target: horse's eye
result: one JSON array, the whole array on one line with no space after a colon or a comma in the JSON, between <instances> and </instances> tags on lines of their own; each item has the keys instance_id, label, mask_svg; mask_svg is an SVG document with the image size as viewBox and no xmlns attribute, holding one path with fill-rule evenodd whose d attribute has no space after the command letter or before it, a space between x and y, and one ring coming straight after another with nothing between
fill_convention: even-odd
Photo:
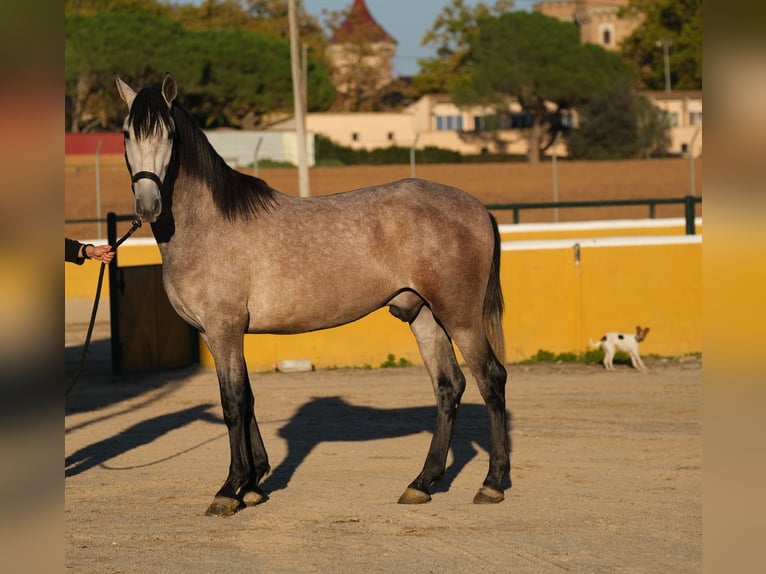
<instances>
[{"instance_id":1,"label":"horse's eye","mask_svg":"<svg viewBox=\"0 0 766 574\"><path fill-rule=\"evenodd\" d=\"M124 131L123 132L124 138L125 140L129 140L130 139L130 135L128 131L126 130Z\"/></svg>"}]
</instances>

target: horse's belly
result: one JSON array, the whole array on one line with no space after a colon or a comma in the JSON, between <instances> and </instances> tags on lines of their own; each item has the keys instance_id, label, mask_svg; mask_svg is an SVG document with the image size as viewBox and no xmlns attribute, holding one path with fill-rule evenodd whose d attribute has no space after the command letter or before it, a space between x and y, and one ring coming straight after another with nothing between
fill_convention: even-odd
<instances>
[{"instance_id":1,"label":"horse's belly","mask_svg":"<svg viewBox=\"0 0 766 574\"><path fill-rule=\"evenodd\" d=\"M251 310L248 333L292 334L320 330L334 327L352 322L370 313L381 306L381 302L373 303L369 301L352 303L348 301L330 303L320 301L300 302L292 304L286 300L280 304L269 307Z\"/></svg>"}]
</instances>

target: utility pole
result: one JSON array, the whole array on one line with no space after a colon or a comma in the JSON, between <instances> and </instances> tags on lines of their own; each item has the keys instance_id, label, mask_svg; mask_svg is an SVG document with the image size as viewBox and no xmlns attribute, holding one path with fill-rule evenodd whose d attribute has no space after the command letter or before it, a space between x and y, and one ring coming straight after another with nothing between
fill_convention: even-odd
<instances>
[{"instance_id":1,"label":"utility pole","mask_svg":"<svg viewBox=\"0 0 766 574\"><path fill-rule=\"evenodd\" d=\"M666 38L662 38L656 42L656 47L663 47L664 68L665 78L665 88L666 92L671 92L670 66L669 65L669 48L672 44L672 40Z\"/></svg>"},{"instance_id":2,"label":"utility pole","mask_svg":"<svg viewBox=\"0 0 766 574\"><path fill-rule=\"evenodd\" d=\"M299 182L299 193L301 197L309 197L309 184L306 139L304 91L304 78L302 78L300 57L299 55L298 20L295 0L289 0L288 7L290 43L290 51L296 133Z\"/></svg>"}]
</instances>

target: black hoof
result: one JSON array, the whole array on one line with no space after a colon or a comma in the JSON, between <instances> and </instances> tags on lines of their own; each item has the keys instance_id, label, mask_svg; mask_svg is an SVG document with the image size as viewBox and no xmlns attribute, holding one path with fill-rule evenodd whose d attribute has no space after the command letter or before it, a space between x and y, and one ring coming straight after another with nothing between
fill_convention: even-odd
<instances>
[{"instance_id":1,"label":"black hoof","mask_svg":"<svg viewBox=\"0 0 766 574\"><path fill-rule=\"evenodd\" d=\"M476 494L473 500L473 504L495 504L504 501L504 496L503 492L483 485Z\"/></svg>"},{"instance_id":2,"label":"black hoof","mask_svg":"<svg viewBox=\"0 0 766 574\"><path fill-rule=\"evenodd\" d=\"M242 502L248 507L256 506L258 504L265 501L267 497L260 490L257 489L245 492L242 498Z\"/></svg>"},{"instance_id":3,"label":"black hoof","mask_svg":"<svg viewBox=\"0 0 766 574\"><path fill-rule=\"evenodd\" d=\"M220 496L216 496L211 504L208 508L205 513L208 516L221 516L226 517L234 515L240 508L241 503L238 499Z\"/></svg>"},{"instance_id":4,"label":"black hoof","mask_svg":"<svg viewBox=\"0 0 766 574\"><path fill-rule=\"evenodd\" d=\"M398 500L398 504L421 504L426 503L431 501L431 497L429 493L425 492L412 488L408 487Z\"/></svg>"}]
</instances>

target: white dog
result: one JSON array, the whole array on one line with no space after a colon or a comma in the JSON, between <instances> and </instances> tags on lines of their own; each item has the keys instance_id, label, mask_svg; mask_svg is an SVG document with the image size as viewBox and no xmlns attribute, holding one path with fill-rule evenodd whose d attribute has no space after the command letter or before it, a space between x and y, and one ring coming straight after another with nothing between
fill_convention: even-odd
<instances>
[{"instance_id":1,"label":"white dog","mask_svg":"<svg viewBox=\"0 0 766 574\"><path fill-rule=\"evenodd\" d=\"M589 339L590 346L595 349L600 347L604 352L603 366L608 370L613 370L613 360L616 350L620 350L629 354L633 367L644 371L646 368L640 357L638 349L640 344L646 337L650 329L637 326L635 336L617 332L608 332L596 343Z\"/></svg>"}]
</instances>

